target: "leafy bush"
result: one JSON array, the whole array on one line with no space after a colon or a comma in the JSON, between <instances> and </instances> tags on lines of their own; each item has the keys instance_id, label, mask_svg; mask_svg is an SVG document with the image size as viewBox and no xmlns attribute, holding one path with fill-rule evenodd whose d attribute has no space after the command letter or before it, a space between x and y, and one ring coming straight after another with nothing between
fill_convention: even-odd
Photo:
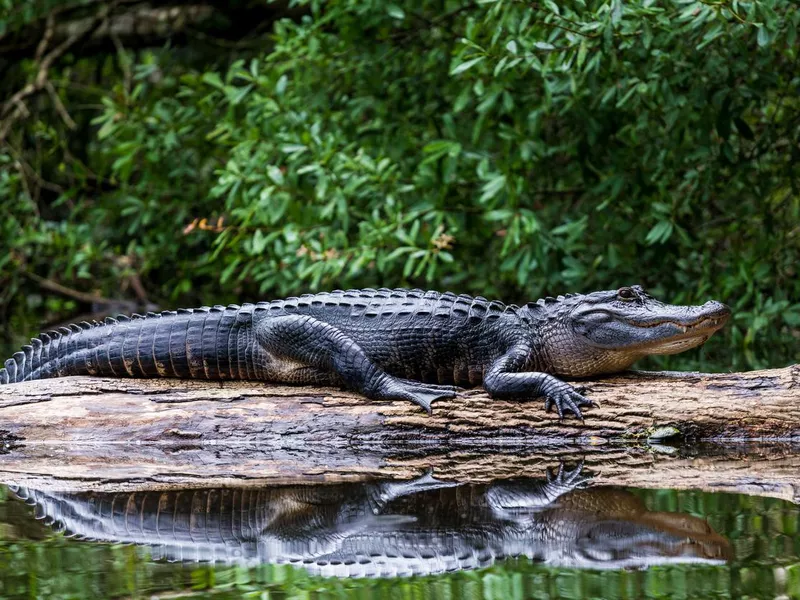
<instances>
[{"instance_id":1,"label":"leafy bush","mask_svg":"<svg viewBox=\"0 0 800 600\"><path fill-rule=\"evenodd\" d=\"M336 0L296 2L303 16L279 20L259 44L238 45L223 53L192 53L192 40L179 52L170 46L115 50L101 56L65 58L49 74L61 101L74 118L77 130L69 131L47 94L0 148L0 187L3 282L0 299L17 324L42 310L19 299L35 289L28 272L107 296L132 295L123 285L136 276L161 306L253 300L339 287L412 286L453 290L522 301L545 295L641 283L666 300L683 304L717 298L733 305L736 322L715 350L731 367L797 361L800 324L798 159L800 132L798 42L799 7L784 1L521 0L419 1Z\"/></svg>"}]
</instances>

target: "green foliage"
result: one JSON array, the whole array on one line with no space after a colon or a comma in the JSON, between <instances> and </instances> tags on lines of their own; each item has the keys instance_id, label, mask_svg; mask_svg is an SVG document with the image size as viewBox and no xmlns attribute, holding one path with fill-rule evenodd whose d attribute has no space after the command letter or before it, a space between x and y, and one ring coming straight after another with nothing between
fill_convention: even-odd
<instances>
[{"instance_id":1,"label":"green foliage","mask_svg":"<svg viewBox=\"0 0 800 600\"><path fill-rule=\"evenodd\" d=\"M306 16L278 21L260 47L247 46L192 59L167 47L67 60L50 74L60 97L79 127L69 132L47 101L0 147L0 235L1 302L18 318L34 310L18 299L32 290L26 271L114 296L135 273L162 306L254 300L331 288L400 285L452 290L521 301L547 294L602 289L639 282L671 302L726 301L735 309L735 324L717 350L725 362L754 366L800 360L795 339L800 331L798 144L800 125L797 4L781 0L731 1L574 0L534 3L521 0L453 1L308 0L294 3Z\"/></svg>"}]
</instances>

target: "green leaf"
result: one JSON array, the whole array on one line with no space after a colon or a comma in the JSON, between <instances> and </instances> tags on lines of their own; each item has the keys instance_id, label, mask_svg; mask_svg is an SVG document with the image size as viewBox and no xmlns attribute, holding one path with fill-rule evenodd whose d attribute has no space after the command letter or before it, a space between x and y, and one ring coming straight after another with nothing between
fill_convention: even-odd
<instances>
[{"instance_id":1,"label":"green leaf","mask_svg":"<svg viewBox=\"0 0 800 600\"><path fill-rule=\"evenodd\" d=\"M762 26L758 28L757 38L757 42L760 47L765 47L769 44L771 40L769 32L765 26Z\"/></svg>"},{"instance_id":2,"label":"green leaf","mask_svg":"<svg viewBox=\"0 0 800 600\"><path fill-rule=\"evenodd\" d=\"M116 127L116 123L111 119L104 121L102 127L98 130L97 135L98 139L102 140L108 137L115 131Z\"/></svg>"},{"instance_id":3,"label":"green leaf","mask_svg":"<svg viewBox=\"0 0 800 600\"><path fill-rule=\"evenodd\" d=\"M492 210L485 213L484 218L489 221L504 221L510 219L514 214L511 210L507 209L501 209L497 210Z\"/></svg>"},{"instance_id":4,"label":"green leaf","mask_svg":"<svg viewBox=\"0 0 800 600\"><path fill-rule=\"evenodd\" d=\"M621 21L623 12L623 0L612 0L611 22L615 26L619 25Z\"/></svg>"},{"instance_id":5,"label":"green leaf","mask_svg":"<svg viewBox=\"0 0 800 600\"><path fill-rule=\"evenodd\" d=\"M225 88L225 92L227 97L229 101L232 105L238 105L246 96L250 92L253 87L252 85L248 85L243 87L227 86Z\"/></svg>"},{"instance_id":6,"label":"green leaf","mask_svg":"<svg viewBox=\"0 0 800 600\"><path fill-rule=\"evenodd\" d=\"M225 87L218 73L214 72L207 72L202 75L201 81L221 90Z\"/></svg>"},{"instance_id":7,"label":"green leaf","mask_svg":"<svg viewBox=\"0 0 800 600\"><path fill-rule=\"evenodd\" d=\"M241 258L236 258L221 272L220 277L220 283L225 284L232 276L238 267L241 262Z\"/></svg>"},{"instance_id":8,"label":"green leaf","mask_svg":"<svg viewBox=\"0 0 800 600\"><path fill-rule=\"evenodd\" d=\"M653 40L653 34L652 29L648 20L644 20L642 27L642 43L647 50L651 48Z\"/></svg>"},{"instance_id":9,"label":"green leaf","mask_svg":"<svg viewBox=\"0 0 800 600\"><path fill-rule=\"evenodd\" d=\"M497 195L506 185L506 175L497 175L482 186L482 193L479 199L479 203L486 203Z\"/></svg>"},{"instance_id":10,"label":"green leaf","mask_svg":"<svg viewBox=\"0 0 800 600\"><path fill-rule=\"evenodd\" d=\"M300 144L283 144L280 148L282 152L287 153L301 153L308 150L307 146Z\"/></svg>"},{"instance_id":11,"label":"green leaf","mask_svg":"<svg viewBox=\"0 0 800 600\"><path fill-rule=\"evenodd\" d=\"M395 4L389 4L387 7L387 12L391 17L395 19L402 20L405 18L405 14L402 8Z\"/></svg>"},{"instance_id":12,"label":"green leaf","mask_svg":"<svg viewBox=\"0 0 800 600\"><path fill-rule=\"evenodd\" d=\"M628 90L624 96L617 101L616 106L618 108L620 108L626 104L627 102L633 95L637 90L638 84L633 86Z\"/></svg>"},{"instance_id":13,"label":"green leaf","mask_svg":"<svg viewBox=\"0 0 800 600\"><path fill-rule=\"evenodd\" d=\"M268 239L266 235L258 228L254 233L253 237L251 241L252 245L252 250L253 254L257 255L263 253L268 243Z\"/></svg>"},{"instance_id":14,"label":"green leaf","mask_svg":"<svg viewBox=\"0 0 800 600\"><path fill-rule=\"evenodd\" d=\"M498 62L495 67L493 71L494 77L497 77L503 70L508 62L508 57L504 56Z\"/></svg>"},{"instance_id":15,"label":"green leaf","mask_svg":"<svg viewBox=\"0 0 800 600\"><path fill-rule=\"evenodd\" d=\"M288 78L284 73L278 80L276 84L275 89L276 94L280 96L284 94L288 85Z\"/></svg>"},{"instance_id":16,"label":"green leaf","mask_svg":"<svg viewBox=\"0 0 800 600\"><path fill-rule=\"evenodd\" d=\"M793 311L787 311L782 314L783 319L788 325L792 327L796 327L800 326L800 306L796 305Z\"/></svg>"},{"instance_id":17,"label":"green leaf","mask_svg":"<svg viewBox=\"0 0 800 600\"><path fill-rule=\"evenodd\" d=\"M480 56L461 63L456 66L450 71L450 75L456 75L464 72L482 61L487 57L483 56Z\"/></svg>"},{"instance_id":18,"label":"green leaf","mask_svg":"<svg viewBox=\"0 0 800 600\"><path fill-rule=\"evenodd\" d=\"M579 69L582 68L585 61L588 49L585 39L580 44L577 56L577 66Z\"/></svg>"},{"instance_id":19,"label":"green leaf","mask_svg":"<svg viewBox=\"0 0 800 600\"><path fill-rule=\"evenodd\" d=\"M461 150L461 146L459 143L448 140L436 140L426 144L423 148L423 153L430 154L449 153L452 155L458 154Z\"/></svg>"},{"instance_id":20,"label":"green leaf","mask_svg":"<svg viewBox=\"0 0 800 600\"><path fill-rule=\"evenodd\" d=\"M652 245L658 243L663 243L669 239L673 230L673 222L664 220L656 223L648 233L645 240L648 245Z\"/></svg>"},{"instance_id":21,"label":"green leaf","mask_svg":"<svg viewBox=\"0 0 800 600\"><path fill-rule=\"evenodd\" d=\"M415 248L408 246L403 247L399 247L394 249L386 258L387 261L392 261L397 258L405 254L412 252Z\"/></svg>"},{"instance_id":22,"label":"green leaf","mask_svg":"<svg viewBox=\"0 0 800 600\"><path fill-rule=\"evenodd\" d=\"M544 3L547 8L552 12L557 15L560 15L560 10L557 4L554 0L544 0Z\"/></svg>"},{"instance_id":23,"label":"green leaf","mask_svg":"<svg viewBox=\"0 0 800 600\"><path fill-rule=\"evenodd\" d=\"M269 165L267 168L267 173L270 179L277 185L283 185L284 181L284 177L283 173L280 168L274 165Z\"/></svg>"}]
</instances>

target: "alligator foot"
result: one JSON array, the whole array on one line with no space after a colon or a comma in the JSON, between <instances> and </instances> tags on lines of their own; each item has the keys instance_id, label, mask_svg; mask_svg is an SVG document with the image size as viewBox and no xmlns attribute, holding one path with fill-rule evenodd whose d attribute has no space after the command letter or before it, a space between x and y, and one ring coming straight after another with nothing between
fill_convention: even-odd
<instances>
[{"instance_id":1,"label":"alligator foot","mask_svg":"<svg viewBox=\"0 0 800 600\"><path fill-rule=\"evenodd\" d=\"M425 409L428 414L432 414L432 402L439 399L447 399L456 397L458 388L452 386L448 386L422 383L406 380L396 379L388 388L385 392L381 394L381 399L394 400L408 400Z\"/></svg>"},{"instance_id":2,"label":"alligator foot","mask_svg":"<svg viewBox=\"0 0 800 600\"><path fill-rule=\"evenodd\" d=\"M416 388L424 389L431 392L435 392L447 394L454 394L450 397L455 397L462 389L456 386L435 384L405 379L396 379L403 384Z\"/></svg>"},{"instance_id":3,"label":"alligator foot","mask_svg":"<svg viewBox=\"0 0 800 600\"><path fill-rule=\"evenodd\" d=\"M585 487L592 478L582 474L583 461L574 470L568 470L564 467L564 463L560 461L557 473L553 473L549 468L545 472L547 480L543 482L541 478L529 479L531 478L511 479L492 483L486 493L486 497L493 512L500 518L512 520L527 519L530 515L548 507L561 496L581 487Z\"/></svg>"},{"instance_id":4,"label":"alligator foot","mask_svg":"<svg viewBox=\"0 0 800 600\"><path fill-rule=\"evenodd\" d=\"M545 411L550 412L552 407L555 406L560 421L564 421L564 416L565 410L572 412L581 422L585 421L580 409L580 406L599 407L599 403L585 397L582 393L586 388L575 388L565 383L554 390L549 390L545 395Z\"/></svg>"},{"instance_id":5,"label":"alligator foot","mask_svg":"<svg viewBox=\"0 0 800 600\"><path fill-rule=\"evenodd\" d=\"M559 461L558 471L554 474L552 470L548 466L546 473L547 484L556 487L571 490L586 486L586 484L591 481L592 477L583 474L584 461L582 461L572 470L566 469L563 461Z\"/></svg>"},{"instance_id":6,"label":"alligator foot","mask_svg":"<svg viewBox=\"0 0 800 600\"><path fill-rule=\"evenodd\" d=\"M384 502L387 502L402 496L419 493L425 491L459 486L462 483L451 481L445 481L435 478L430 470L426 474L410 480L385 482L380 484L379 498Z\"/></svg>"}]
</instances>

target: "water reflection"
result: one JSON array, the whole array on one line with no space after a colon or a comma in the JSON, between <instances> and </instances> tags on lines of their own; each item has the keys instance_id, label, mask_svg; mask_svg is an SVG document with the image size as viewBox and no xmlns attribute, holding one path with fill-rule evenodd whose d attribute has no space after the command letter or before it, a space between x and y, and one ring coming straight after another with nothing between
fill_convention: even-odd
<instances>
[{"instance_id":1,"label":"water reflection","mask_svg":"<svg viewBox=\"0 0 800 600\"><path fill-rule=\"evenodd\" d=\"M160 492L102 493L61 493L11 487L17 496L35 507L35 516L57 530L80 539L141 544L151 547L153 558L180 561L209 561L249 565L266 563L298 565L315 574L339 577L375 577L434 574L485 567L502 558L524 556L547 565L596 568L627 568L678 562L721 564L731 558L729 542L713 530L705 520L686 514L648 510L638 497L627 491L610 488L581 489L586 479L579 469L563 470L544 478L500 481L485 485L462 485L440 481L429 475L408 481L381 481L353 484L202 489Z\"/></svg>"}]
</instances>

